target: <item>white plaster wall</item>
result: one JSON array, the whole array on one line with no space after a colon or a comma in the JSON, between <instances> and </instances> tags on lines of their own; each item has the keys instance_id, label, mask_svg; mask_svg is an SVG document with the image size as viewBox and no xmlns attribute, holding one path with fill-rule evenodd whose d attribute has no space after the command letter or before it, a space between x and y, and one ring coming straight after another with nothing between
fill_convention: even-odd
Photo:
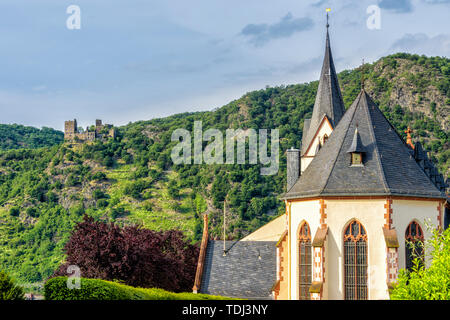
<instances>
[{"instance_id":1,"label":"white plaster wall","mask_svg":"<svg viewBox=\"0 0 450 320\"><path fill-rule=\"evenodd\" d=\"M303 156L305 157L301 157L301 174L303 174L303 173L309 165L314 158L312 157L307 157Z\"/></svg>"},{"instance_id":2,"label":"white plaster wall","mask_svg":"<svg viewBox=\"0 0 450 320\"><path fill-rule=\"evenodd\" d=\"M406 258L405 254L405 234L407 226L413 221L416 221L421 227L424 233L425 241L431 237L431 231L427 229L425 221L429 221L434 229L438 226L438 211L439 201L407 200L401 200L393 199L392 207L393 211L392 216L392 225L396 230L399 243L399 247L398 251L399 255L399 269L405 268L405 262ZM430 261L427 258L427 265Z\"/></svg>"},{"instance_id":3,"label":"white plaster wall","mask_svg":"<svg viewBox=\"0 0 450 320\"><path fill-rule=\"evenodd\" d=\"M290 252L291 266L291 299L298 299L298 243L297 243L299 227L305 220L308 224L311 231L311 240L313 240L316 232L320 224L320 205L319 200L312 200L308 201L292 202L291 207L290 228L289 233L291 244Z\"/></svg>"},{"instance_id":4,"label":"white plaster wall","mask_svg":"<svg viewBox=\"0 0 450 320\"><path fill-rule=\"evenodd\" d=\"M386 271L386 246L382 229L385 222L384 215L386 211L384 207L386 200L380 199L378 200L325 200L326 207L325 212L327 214L326 223L328 225L327 246L325 254L326 267L325 280L327 284L327 299L339 300L344 299L344 288L343 281L344 277L343 258L343 236L345 229L350 222L355 219L359 221L364 227L367 233L368 241L368 299L389 299L387 286L386 282L387 278Z\"/></svg>"},{"instance_id":5,"label":"white plaster wall","mask_svg":"<svg viewBox=\"0 0 450 320\"><path fill-rule=\"evenodd\" d=\"M331 134L333 130L333 129L329 123L328 121L324 121L321 126L318 130L318 134L317 135L313 140L307 154L304 155L309 157L302 157L301 160L301 173L303 173L309 165L313 159L314 155L315 157L315 152L320 138L320 141L323 145L323 138L325 134L326 134L329 138Z\"/></svg>"}]
</instances>

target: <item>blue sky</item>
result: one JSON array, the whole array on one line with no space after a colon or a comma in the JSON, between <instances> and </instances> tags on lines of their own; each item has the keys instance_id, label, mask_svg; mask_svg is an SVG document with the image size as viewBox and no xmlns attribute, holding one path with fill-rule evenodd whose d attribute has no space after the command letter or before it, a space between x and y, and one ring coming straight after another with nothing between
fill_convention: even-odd
<instances>
[{"instance_id":1,"label":"blue sky","mask_svg":"<svg viewBox=\"0 0 450 320\"><path fill-rule=\"evenodd\" d=\"M337 71L360 66L362 59L372 62L385 55L399 51L450 57L450 0L304 0L190 0L130 0L126 1L70 0L1 0L0 8L0 123L17 123L39 127L48 126L62 130L64 120L76 118L83 127L92 124L97 117L116 125L189 111L212 110L238 98L249 91L284 84L300 83L317 80L323 56L325 33L325 8L330 7L330 32L332 48ZM369 30L365 24L369 16L365 11L369 5L378 5L381 10L381 30ZM65 12L69 5L78 5L81 10L81 30L69 30L65 24L70 15Z\"/></svg>"}]
</instances>

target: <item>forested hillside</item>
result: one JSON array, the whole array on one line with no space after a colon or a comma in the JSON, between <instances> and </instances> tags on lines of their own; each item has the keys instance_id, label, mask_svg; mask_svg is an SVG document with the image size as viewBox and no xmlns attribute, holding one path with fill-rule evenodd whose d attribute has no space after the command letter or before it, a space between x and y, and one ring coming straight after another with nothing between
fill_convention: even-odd
<instances>
[{"instance_id":1,"label":"forested hillside","mask_svg":"<svg viewBox=\"0 0 450 320\"><path fill-rule=\"evenodd\" d=\"M55 130L51 128L43 127L41 130L33 127L14 124L10 125L0 124L0 150L16 149L21 148L37 148L61 144L64 138L64 134L60 131Z\"/></svg>"},{"instance_id":2,"label":"forested hillside","mask_svg":"<svg viewBox=\"0 0 450 320\"><path fill-rule=\"evenodd\" d=\"M47 147L35 149L19 149L0 152L0 268L4 268L23 282L38 282L52 274L63 258L62 248L75 224L86 213L97 219L114 221L120 224L134 223L154 230L180 229L194 242L200 239L202 226L201 214L207 211L210 215L211 236L219 238L222 234L222 210L225 197L228 203L227 238L239 239L285 211L283 204L278 198L285 188L286 159L284 152L288 147L300 147L304 118L311 117L318 81L309 83L275 87L247 93L241 98L213 111L180 114L165 118L137 122L118 128L115 140L76 145L47 143ZM413 137L420 140L431 153L432 158L446 178L449 174L450 158L448 125L450 104L450 59L396 53L365 66L365 87L402 136L409 125L414 132ZM265 176L260 174L261 164L173 165L170 155L175 142L171 142L172 132L179 127L193 131L193 122L202 120L203 130L214 127L225 133L226 128L280 129L280 166L277 175ZM340 72L339 77L345 104L347 109L360 90L361 69Z\"/></svg>"}]
</instances>

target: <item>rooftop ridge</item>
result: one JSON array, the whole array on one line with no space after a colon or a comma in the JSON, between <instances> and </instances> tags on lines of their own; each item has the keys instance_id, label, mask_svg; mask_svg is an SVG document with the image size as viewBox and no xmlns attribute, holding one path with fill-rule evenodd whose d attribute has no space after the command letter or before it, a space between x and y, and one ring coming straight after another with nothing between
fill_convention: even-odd
<instances>
[{"instance_id":1,"label":"rooftop ridge","mask_svg":"<svg viewBox=\"0 0 450 320\"><path fill-rule=\"evenodd\" d=\"M363 87L360 92L365 96L366 100L366 104L367 106L365 111L366 111L367 120L369 124L369 132L371 135L374 142L374 154L377 158L377 164L379 168L381 175L381 181L383 182L384 188L386 192L389 192L389 185L386 179L386 174L383 167L380 153L378 148L376 136L373 129L373 123L371 117L369 113L369 105L367 100L368 96Z\"/></svg>"}]
</instances>

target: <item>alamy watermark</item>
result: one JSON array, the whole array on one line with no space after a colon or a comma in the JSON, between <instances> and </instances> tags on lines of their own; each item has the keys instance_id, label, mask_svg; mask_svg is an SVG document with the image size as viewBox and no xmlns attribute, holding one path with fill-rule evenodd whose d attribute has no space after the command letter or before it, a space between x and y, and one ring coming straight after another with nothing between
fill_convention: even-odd
<instances>
[{"instance_id":1,"label":"alamy watermark","mask_svg":"<svg viewBox=\"0 0 450 320\"><path fill-rule=\"evenodd\" d=\"M80 268L76 265L69 265L67 269L67 273L71 275L67 277L67 288L70 289L80 289L81 287L81 272Z\"/></svg>"},{"instance_id":2,"label":"alamy watermark","mask_svg":"<svg viewBox=\"0 0 450 320\"><path fill-rule=\"evenodd\" d=\"M208 129L203 132L202 121L194 121L193 132L194 137L192 142L191 132L183 128L178 128L172 132L171 141L179 143L171 150L171 157L174 164L235 164L246 164L246 141L248 138L248 164L255 164L260 163L264 165L260 170L261 175L273 175L278 172L279 164L279 133L278 129L272 129L270 133L270 157L268 154L269 143L267 129L259 129L258 132L254 129L226 129L225 150L226 155L224 160L224 144L223 133L217 129ZM235 157L235 140L237 145L237 151ZM203 148L203 142L210 142Z\"/></svg>"},{"instance_id":3,"label":"alamy watermark","mask_svg":"<svg viewBox=\"0 0 450 320\"><path fill-rule=\"evenodd\" d=\"M370 15L367 19L366 21L366 25L369 30L377 30L381 29L381 11L379 6L375 5L369 5L366 10L366 13Z\"/></svg>"},{"instance_id":4,"label":"alamy watermark","mask_svg":"<svg viewBox=\"0 0 450 320\"><path fill-rule=\"evenodd\" d=\"M66 12L66 13L71 15L66 19L66 27L70 30L77 30L81 29L81 10L79 6L77 5L71 5L67 7Z\"/></svg>"}]
</instances>

